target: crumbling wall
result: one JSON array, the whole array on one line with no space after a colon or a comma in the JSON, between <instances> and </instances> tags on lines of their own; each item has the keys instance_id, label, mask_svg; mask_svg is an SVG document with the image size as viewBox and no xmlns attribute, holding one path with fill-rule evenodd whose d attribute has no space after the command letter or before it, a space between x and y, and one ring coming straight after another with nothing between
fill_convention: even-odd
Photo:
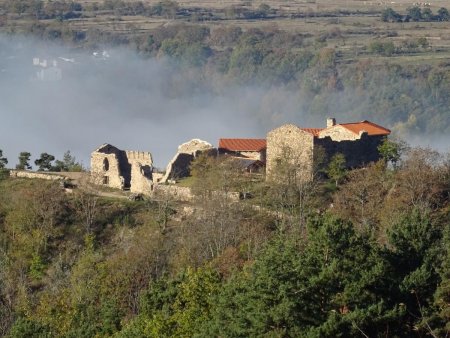
<instances>
[{"instance_id":1,"label":"crumbling wall","mask_svg":"<svg viewBox=\"0 0 450 338\"><path fill-rule=\"evenodd\" d=\"M151 169L148 165L144 165L144 166L137 162L134 162L131 167L131 174L130 191L134 193L140 193L148 195L152 194L152 174Z\"/></svg>"},{"instance_id":2,"label":"crumbling wall","mask_svg":"<svg viewBox=\"0 0 450 338\"><path fill-rule=\"evenodd\" d=\"M307 180L312 178L313 170L313 156L314 136L311 134L302 130L298 127L292 124L288 124L280 127L269 132L267 136L266 165L266 174L268 180L284 179L283 174L279 170L289 170L289 167L295 170L296 177Z\"/></svg>"},{"instance_id":3,"label":"crumbling wall","mask_svg":"<svg viewBox=\"0 0 450 338\"><path fill-rule=\"evenodd\" d=\"M197 139L194 139L180 145L177 152L166 168L166 172L164 176L160 181L162 183L166 182L169 180L174 180L189 176L190 174L190 165L194 158L200 154L204 152L208 152L215 153L215 148L209 143L205 141Z\"/></svg>"},{"instance_id":4,"label":"crumbling wall","mask_svg":"<svg viewBox=\"0 0 450 338\"><path fill-rule=\"evenodd\" d=\"M150 152L132 151L127 151L125 152L127 160L131 167L130 190L131 192L136 193L150 194L152 189L152 179L153 161L152 156Z\"/></svg>"},{"instance_id":5,"label":"crumbling wall","mask_svg":"<svg viewBox=\"0 0 450 338\"><path fill-rule=\"evenodd\" d=\"M126 157L129 163L139 162L142 166L147 166L152 167L153 163L153 161L152 156L150 152L136 151L125 151Z\"/></svg>"},{"instance_id":6,"label":"crumbling wall","mask_svg":"<svg viewBox=\"0 0 450 338\"><path fill-rule=\"evenodd\" d=\"M153 193L154 198L164 198L169 197L177 201L187 202L191 201L194 197L190 188L188 187L181 187L173 185L158 184L154 186Z\"/></svg>"},{"instance_id":7,"label":"crumbling wall","mask_svg":"<svg viewBox=\"0 0 450 338\"><path fill-rule=\"evenodd\" d=\"M95 184L102 184L113 188L122 189L130 189L130 191L138 193L150 193L151 189L152 171L153 160L150 152L132 151L123 151L109 144L104 144L91 154L91 175Z\"/></svg>"},{"instance_id":8,"label":"crumbling wall","mask_svg":"<svg viewBox=\"0 0 450 338\"><path fill-rule=\"evenodd\" d=\"M125 185L125 179L122 174L120 168L119 160L120 156L120 151L116 148L111 150L108 152L100 152L96 151L91 154L91 176L94 184L102 185L100 184L106 185L110 187L119 189L123 189Z\"/></svg>"}]
</instances>

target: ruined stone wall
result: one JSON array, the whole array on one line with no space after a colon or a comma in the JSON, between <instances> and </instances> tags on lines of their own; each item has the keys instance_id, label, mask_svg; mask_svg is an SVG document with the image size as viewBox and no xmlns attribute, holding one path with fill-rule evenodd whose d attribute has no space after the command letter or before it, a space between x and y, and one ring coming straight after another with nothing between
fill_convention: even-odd
<instances>
[{"instance_id":1,"label":"ruined stone wall","mask_svg":"<svg viewBox=\"0 0 450 338\"><path fill-rule=\"evenodd\" d=\"M142 193L149 193L149 188L151 191L152 169L152 157L149 152L133 151L123 151L109 144L104 144L91 154L91 173L92 179L95 184L104 185L114 188L121 189L125 189L129 188L131 192Z\"/></svg>"},{"instance_id":2,"label":"ruined stone wall","mask_svg":"<svg viewBox=\"0 0 450 338\"><path fill-rule=\"evenodd\" d=\"M340 153L344 155L346 159L346 166L349 168L355 168L364 166L371 162L379 161L380 157L377 147L383 142L383 136L370 136L363 132L360 139L356 140L351 140L336 142L329 137L323 138L316 138L314 141L315 147L320 146L325 150L326 156L326 162L329 162L333 155Z\"/></svg>"},{"instance_id":3,"label":"ruined stone wall","mask_svg":"<svg viewBox=\"0 0 450 338\"><path fill-rule=\"evenodd\" d=\"M156 198L165 198L168 196L174 200L187 202L192 200L194 197L189 187L181 187L180 186L159 184L154 186L153 195Z\"/></svg>"},{"instance_id":4,"label":"ruined stone wall","mask_svg":"<svg viewBox=\"0 0 450 338\"><path fill-rule=\"evenodd\" d=\"M151 153L147 152L135 151L126 151L125 153L127 161L131 168L130 179L130 192L137 193L150 194L152 189L152 170L153 162Z\"/></svg>"},{"instance_id":5,"label":"ruined stone wall","mask_svg":"<svg viewBox=\"0 0 450 338\"><path fill-rule=\"evenodd\" d=\"M319 138L322 138L329 137L334 141L341 142L339 141L352 140L356 140L360 139L361 135L358 135L343 127L339 125L336 125L323 130L319 133Z\"/></svg>"},{"instance_id":6,"label":"ruined stone wall","mask_svg":"<svg viewBox=\"0 0 450 338\"><path fill-rule=\"evenodd\" d=\"M129 163L136 162L140 163L142 166L146 166L146 165L151 167L153 164L152 156L150 152L132 151L125 151L126 156Z\"/></svg>"},{"instance_id":7,"label":"ruined stone wall","mask_svg":"<svg viewBox=\"0 0 450 338\"><path fill-rule=\"evenodd\" d=\"M134 193L140 193L148 195L152 194L152 175L150 167L148 165L144 165L144 166L137 162L133 162L131 168L131 174L130 191Z\"/></svg>"},{"instance_id":8,"label":"ruined stone wall","mask_svg":"<svg viewBox=\"0 0 450 338\"><path fill-rule=\"evenodd\" d=\"M160 179L161 184L170 180L176 180L190 175L190 165L194 158L207 151L211 155L216 155L216 151L211 144L205 141L198 139L193 139L189 141L180 145L178 148L177 152L173 158L169 163L166 169L165 175Z\"/></svg>"},{"instance_id":9,"label":"ruined stone wall","mask_svg":"<svg viewBox=\"0 0 450 338\"><path fill-rule=\"evenodd\" d=\"M102 185L106 185L113 188L122 189L124 188L125 180L121 173L119 161L119 154L116 152L107 153L95 152L91 154L91 174L94 184Z\"/></svg>"},{"instance_id":10,"label":"ruined stone wall","mask_svg":"<svg viewBox=\"0 0 450 338\"><path fill-rule=\"evenodd\" d=\"M268 180L283 179L283 173L280 172L280 168L284 170L288 165L291 169L295 168L297 177L304 179L311 179L313 172L313 147L314 143L312 134L304 131L294 125L288 124L280 127L269 132L267 136L266 163L266 174Z\"/></svg>"}]
</instances>

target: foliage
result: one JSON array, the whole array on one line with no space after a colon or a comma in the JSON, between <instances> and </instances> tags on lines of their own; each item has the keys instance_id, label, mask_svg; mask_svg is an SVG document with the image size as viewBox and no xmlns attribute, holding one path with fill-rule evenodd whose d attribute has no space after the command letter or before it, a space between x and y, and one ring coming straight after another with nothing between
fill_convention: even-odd
<instances>
[{"instance_id":1,"label":"foliage","mask_svg":"<svg viewBox=\"0 0 450 338\"><path fill-rule=\"evenodd\" d=\"M55 159L56 158L52 155L45 153L41 153L40 158L35 160L35 165L38 166L38 171L50 171L52 168L52 163Z\"/></svg>"},{"instance_id":2,"label":"foliage","mask_svg":"<svg viewBox=\"0 0 450 338\"><path fill-rule=\"evenodd\" d=\"M16 169L21 170L31 169L31 165L29 163L31 155L29 152L21 152L19 155L19 164L16 165Z\"/></svg>"},{"instance_id":3,"label":"foliage","mask_svg":"<svg viewBox=\"0 0 450 338\"><path fill-rule=\"evenodd\" d=\"M296 173L299 164L279 162L281 169L292 175L287 182L266 183L245 174L229 159L200 156L191 164L196 196L191 214L181 214L187 204L179 205L175 201L161 205L154 201L134 202L102 197L80 192L66 196L54 182L15 178L0 180L0 334L9 337L219 337L349 337L358 336L381 337L444 336L449 334L449 212L450 172L447 158L427 149L413 148L406 152L394 170L382 161L358 170L349 170L332 196L324 196L324 183L317 174L314 185L303 184ZM227 194L236 189L250 190L253 198L233 201ZM161 222L165 223L163 234L159 228Z\"/></svg>"},{"instance_id":4,"label":"foliage","mask_svg":"<svg viewBox=\"0 0 450 338\"><path fill-rule=\"evenodd\" d=\"M426 7L422 10L419 6L414 6L407 9L407 15L403 16L395 11L389 7L385 9L381 12L381 20L385 22L393 22L410 21L408 20L417 21L424 21L428 22L437 21L448 21L450 17L448 9L443 7L438 10L437 15L434 15L430 7Z\"/></svg>"},{"instance_id":5,"label":"foliage","mask_svg":"<svg viewBox=\"0 0 450 338\"><path fill-rule=\"evenodd\" d=\"M375 41L370 43L369 48L369 52L371 53L383 55L387 56L391 56L395 51L395 47L392 41L385 42Z\"/></svg>"},{"instance_id":6,"label":"foliage","mask_svg":"<svg viewBox=\"0 0 450 338\"><path fill-rule=\"evenodd\" d=\"M64 153L63 158L62 160L56 160L54 165L52 168L53 171L62 171L75 172L79 172L84 170L82 164L78 163L73 155L71 155L70 150L69 150Z\"/></svg>"},{"instance_id":7,"label":"foliage","mask_svg":"<svg viewBox=\"0 0 450 338\"><path fill-rule=\"evenodd\" d=\"M0 148L0 170L4 169L6 165L7 163L8 165L8 161L7 158L3 157L3 152Z\"/></svg>"},{"instance_id":8,"label":"foliage","mask_svg":"<svg viewBox=\"0 0 450 338\"><path fill-rule=\"evenodd\" d=\"M382 11L381 17L382 21L389 22L396 22L400 20L401 19L401 15L400 15L391 8L389 7Z\"/></svg>"},{"instance_id":9,"label":"foliage","mask_svg":"<svg viewBox=\"0 0 450 338\"><path fill-rule=\"evenodd\" d=\"M345 176L346 172L346 160L344 155L339 153L332 157L328 165L326 172L329 178L331 178L335 183L337 187L339 183Z\"/></svg>"},{"instance_id":10,"label":"foliage","mask_svg":"<svg viewBox=\"0 0 450 338\"><path fill-rule=\"evenodd\" d=\"M378 146L378 150L381 157L386 164L391 163L394 169L397 168L403 154L407 149L406 143L400 140L395 141L395 140L384 138L383 142Z\"/></svg>"}]
</instances>

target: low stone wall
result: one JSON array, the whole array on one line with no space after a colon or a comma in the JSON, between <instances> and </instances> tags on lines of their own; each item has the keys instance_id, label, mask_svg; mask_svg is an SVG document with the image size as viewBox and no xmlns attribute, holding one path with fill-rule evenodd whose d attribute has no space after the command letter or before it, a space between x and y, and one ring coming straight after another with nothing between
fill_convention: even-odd
<instances>
[{"instance_id":1,"label":"low stone wall","mask_svg":"<svg viewBox=\"0 0 450 338\"><path fill-rule=\"evenodd\" d=\"M167 196L176 200L185 202L190 201L194 198L194 196L191 191L192 190L188 187L181 187L172 185L156 184L158 185L154 185L153 194L154 197L158 198L162 198L165 196Z\"/></svg>"},{"instance_id":2,"label":"low stone wall","mask_svg":"<svg viewBox=\"0 0 450 338\"><path fill-rule=\"evenodd\" d=\"M190 188L188 187L183 187L172 185L156 184L158 185L154 185L153 192L153 196L156 198L163 198L165 195L178 201L187 202L192 201L195 197ZM240 198L240 194L237 192L229 192L227 193L219 191L211 191L211 197L225 197L225 195L229 198L230 202L237 202Z\"/></svg>"},{"instance_id":3,"label":"low stone wall","mask_svg":"<svg viewBox=\"0 0 450 338\"><path fill-rule=\"evenodd\" d=\"M46 173L44 172L25 171L21 170L10 170L10 177L19 178L41 179L48 180L65 180L68 178L63 175Z\"/></svg>"}]
</instances>

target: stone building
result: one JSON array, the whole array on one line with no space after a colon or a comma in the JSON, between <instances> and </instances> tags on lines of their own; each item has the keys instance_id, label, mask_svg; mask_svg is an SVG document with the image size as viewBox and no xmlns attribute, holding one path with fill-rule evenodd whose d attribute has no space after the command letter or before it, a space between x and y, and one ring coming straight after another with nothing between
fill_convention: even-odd
<instances>
[{"instance_id":1,"label":"stone building","mask_svg":"<svg viewBox=\"0 0 450 338\"><path fill-rule=\"evenodd\" d=\"M234 156L242 157L246 158L260 161L265 163L266 157L266 139L257 139L227 138L222 138L219 140L219 144L218 148L219 154L228 154Z\"/></svg>"},{"instance_id":2,"label":"stone building","mask_svg":"<svg viewBox=\"0 0 450 338\"><path fill-rule=\"evenodd\" d=\"M315 172L316 166L319 162L327 162L334 154L341 153L346 157L346 167L351 168L360 167L379 159L378 147L385 137L390 134L390 130L369 121L364 121L352 123L337 124L334 118L328 118L326 128L303 128L290 124L284 125L269 132L267 138L266 173L268 179L273 179L280 175L280 164L286 164L295 169L297 177L308 180L312 179Z\"/></svg>"},{"instance_id":3,"label":"stone building","mask_svg":"<svg viewBox=\"0 0 450 338\"><path fill-rule=\"evenodd\" d=\"M152 179L153 161L150 152L130 151L121 150L109 144L104 144L91 153L91 174L95 183L104 185L113 188L128 190L135 193L144 193L149 194L152 189Z\"/></svg>"}]
</instances>

